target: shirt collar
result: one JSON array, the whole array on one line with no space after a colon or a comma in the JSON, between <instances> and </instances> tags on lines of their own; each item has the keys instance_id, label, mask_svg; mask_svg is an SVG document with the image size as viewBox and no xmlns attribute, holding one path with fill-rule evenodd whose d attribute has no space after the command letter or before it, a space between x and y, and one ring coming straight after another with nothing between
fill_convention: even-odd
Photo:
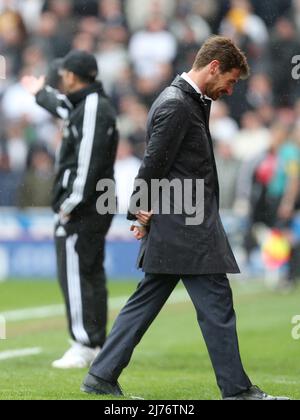
<instances>
[{"instance_id":1,"label":"shirt collar","mask_svg":"<svg viewBox=\"0 0 300 420\"><path fill-rule=\"evenodd\" d=\"M202 95L202 93L198 86L196 84L189 76L185 71L181 76L185 81L191 85L198 94Z\"/></svg>"},{"instance_id":2,"label":"shirt collar","mask_svg":"<svg viewBox=\"0 0 300 420\"><path fill-rule=\"evenodd\" d=\"M201 91L194 81L192 80L186 72L185 72L181 75L181 79L182 78L200 95L201 95L202 98L209 100L211 100L210 98L205 95L203 95Z\"/></svg>"}]
</instances>

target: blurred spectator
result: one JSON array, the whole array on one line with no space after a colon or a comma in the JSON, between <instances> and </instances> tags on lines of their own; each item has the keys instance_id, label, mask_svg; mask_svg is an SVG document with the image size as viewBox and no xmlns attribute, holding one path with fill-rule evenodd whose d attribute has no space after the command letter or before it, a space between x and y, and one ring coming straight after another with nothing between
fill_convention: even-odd
<instances>
[{"instance_id":1,"label":"blurred spectator","mask_svg":"<svg viewBox=\"0 0 300 420\"><path fill-rule=\"evenodd\" d=\"M92 53L95 51L95 40L93 36L90 33L86 32L78 32L74 37L72 43L72 49L82 50L87 52Z\"/></svg>"},{"instance_id":2,"label":"blurred spectator","mask_svg":"<svg viewBox=\"0 0 300 420\"><path fill-rule=\"evenodd\" d=\"M266 24L260 17L254 14L252 5L250 0L231 0L230 3L231 7L221 24L220 30L221 34L234 39L246 53L253 73L266 71L268 62L266 53L270 37Z\"/></svg>"},{"instance_id":3,"label":"blurred spectator","mask_svg":"<svg viewBox=\"0 0 300 420\"><path fill-rule=\"evenodd\" d=\"M11 0L9 1L7 0L3 2L2 9L0 13L0 38L1 54L5 56L7 61L9 61L9 65L11 66L13 73L19 73L21 66L21 59L22 51L25 45L27 35L25 25L21 15L15 6L15 2Z\"/></svg>"},{"instance_id":4,"label":"blurred spectator","mask_svg":"<svg viewBox=\"0 0 300 420\"><path fill-rule=\"evenodd\" d=\"M120 114L120 107L122 98L129 96L135 96L135 91L133 79L134 79L134 74L131 69L129 65L121 70L116 77L116 79L111 91L111 96L116 109Z\"/></svg>"},{"instance_id":5,"label":"blurred spectator","mask_svg":"<svg viewBox=\"0 0 300 420\"><path fill-rule=\"evenodd\" d=\"M293 19L297 29L298 35L300 34L300 0L292 0L293 7L292 10L291 15L291 19Z\"/></svg>"},{"instance_id":6,"label":"blurred spectator","mask_svg":"<svg viewBox=\"0 0 300 420\"><path fill-rule=\"evenodd\" d=\"M239 131L239 127L235 120L230 117L230 111L226 103L222 101L217 101L219 102L213 103L211 116L211 120L210 129L212 136L213 140L217 142L232 142L237 135Z\"/></svg>"},{"instance_id":7,"label":"blurred spectator","mask_svg":"<svg viewBox=\"0 0 300 420\"><path fill-rule=\"evenodd\" d=\"M16 172L11 171L9 163L9 159L7 155L3 149L0 153L0 207L12 207L16 206L17 202L17 192L22 179L22 173Z\"/></svg>"},{"instance_id":8,"label":"blurred spectator","mask_svg":"<svg viewBox=\"0 0 300 420\"><path fill-rule=\"evenodd\" d=\"M73 0L47 0L45 3L44 10L51 13L56 16L58 23L55 34L54 39L54 43L53 47L54 49L55 57L63 57L68 53L71 48L73 38L76 32L78 22L76 18L73 13Z\"/></svg>"},{"instance_id":9,"label":"blurred spectator","mask_svg":"<svg viewBox=\"0 0 300 420\"><path fill-rule=\"evenodd\" d=\"M295 104L295 118L296 126L300 125L300 99L298 99ZM300 147L300 140L298 143Z\"/></svg>"},{"instance_id":10,"label":"blurred spectator","mask_svg":"<svg viewBox=\"0 0 300 420\"><path fill-rule=\"evenodd\" d=\"M58 18L59 19L73 19L73 0L46 0L44 3L44 11L48 11L48 10L55 14Z\"/></svg>"},{"instance_id":11,"label":"blurred spectator","mask_svg":"<svg viewBox=\"0 0 300 420\"><path fill-rule=\"evenodd\" d=\"M160 93L163 90L173 81L174 77L173 68L171 64L164 63L157 66L159 73L156 78L144 77L137 77L134 82L134 87L137 94L141 101L146 106L150 109L153 103Z\"/></svg>"},{"instance_id":12,"label":"blurred spectator","mask_svg":"<svg viewBox=\"0 0 300 420\"><path fill-rule=\"evenodd\" d=\"M10 170L14 172L24 172L26 165L28 149L25 138L23 137L24 133L22 124L18 121L11 121L7 123L6 138L6 142L5 148L9 164Z\"/></svg>"},{"instance_id":13,"label":"blurred spectator","mask_svg":"<svg viewBox=\"0 0 300 420\"><path fill-rule=\"evenodd\" d=\"M270 45L270 53L271 63L270 74L272 78L275 96L275 103L277 107L291 106L295 103L296 84L291 75L292 59L294 56L299 54L300 48L300 42L299 42L294 24L286 17L280 17L277 21Z\"/></svg>"},{"instance_id":14,"label":"blurred spectator","mask_svg":"<svg viewBox=\"0 0 300 420\"><path fill-rule=\"evenodd\" d=\"M273 163L274 165L273 170L271 169L269 174L264 175L265 172L264 163L258 169L256 175L257 181L267 186L267 195L275 206L270 211L265 213L267 223L275 226L277 222L290 220L293 214L294 209L299 187L300 153L298 147L289 136L289 130L280 124L276 123L272 126L271 137L272 141L270 151L266 159L274 159ZM269 166L272 167L272 162ZM273 206L271 202L271 208Z\"/></svg>"},{"instance_id":15,"label":"blurred spectator","mask_svg":"<svg viewBox=\"0 0 300 420\"><path fill-rule=\"evenodd\" d=\"M36 42L30 42L22 52L22 59L23 65L29 73L38 75L46 74L48 65L48 61L40 45Z\"/></svg>"},{"instance_id":16,"label":"blurred spectator","mask_svg":"<svg viewBox=\"0 0 300 420\"><path fill-rule=\"evenodd\" d=\"M26 92L19 81L7 88L2 100L2 111L5 119L12 120L21 120L25 118L29 121L34 124L41 124L49 120L49 116L47 112L41 109L35 102L35 98ZM29 73L33 70L31 68L29 69L24 70L24 73Z\"/></svg>"},{"instance_id":17,"label":"blurred spectator","mask_svg":"<svg viewBox=\"0 0 300 420\"><path fill-rule=\"evenodd\" d=\"M255 246L256 242L253 233L253 229L257 223L261 223L271 229L275 228L285 232L289 232L290 237L292 223L295 216L297 201L299 196L300 164L300 153L299 148L295 140L295 133L291 134L286 126L276 122L272 127L271 134L271 145L267 152L258 157L257 164L254 168L252 180L253 180L252 192L250 198L251 214L249 231L246 236L245 243L249 255ZM294 281L294 262L292 257L288 280ZM294 255L298 255L295 248Z\"/></svg>"},{"instance_id":18,"label":"blurred spectator","mask_svg":"<svg viewBox=\"0 0 300 420\"><path fill-rule=\"evenodd\" d=\"M115 166L115 176L119 209L120 214L127 214L128 210L129 202L133 189L134 181L138 174L141 164L141 160L135 157L133 153L133 149L131 143L126 139L121 139L118 150L117 159Z\"/></svg>"},{"instance_id":19,"label":"blurred spectator","mask_svg":"<svg viewBox=\"0 0 300 420\"><path fill-rule=\"evenodd\" d=\"M224 210L232 210L236 200L237 186L237 182L240 168L241 164L234 156L232 143L232 139L223 139L218 142L216 148L216 161L218 170L220 177L220 189L221 193L220 208Z\"/></svg>"},{"instance_id":20,"label":"blurred spectator","mask_svg":"<svg viewBox=\"0 0 300 420\"><path fill-rule=\"evenodd\" d=\"M15 206L17 198L17 191L21 181L23 174L24 165L26 157L26 150L24 150L24 144L21 139L18 139L18 131L11 125L9 130L7 127L6 139L4 138L0 143L0 206L8 207L9 206Z\"/></svg>"},{"instance_id":21,"label":"blurred spectator","mask_svg":"<svg viewBox=\"0 0 300 420\"><path fill-rule=\"evenodd\" d=\"M277 112L274 106L268 105L264 105L256 109L256 111L260 116L262 122L265 127L270 128L270 127L275 120L276 120Z\"/></svg>"},{"instance_id":22,"label":"blurred spectator","mask_svg":"<svg viewBox=\"0 0 300 420\"><path fill-rule=\"evenodd\" d=\"M192 3L193 7L193 11L195 15L199 15L200 16L208 22L214 22L218 13L222 7L223 0L203 0L200 2L196 0L188 0L189 3ZM182 4L186 0L181 0Z\"/></svg>"},{"instance_id":23,"label":"blurred spectator","mask_svg":"<svg viewBox=\"0 0 300 420\"><path fill-rule=\"evenodd\" d=\"M182 33L179 40L177 56L175 62L175 69L177 74L181 74L186 71L187 68L192 68L196 56L199 50L199 44L197 41L195 31L190 26L186 24L182 29Z\"/></svg>"},{"instance_id":24,"label":"blurred spectator","mask_svg":"<svg viewBox=\"0 0 300 420\"><path fill-rule=\"evenodd\" d=\"M76 15L80 17L85 16L98 16L99 10L99 0L73 0L74 5L74 9L73 10L75 14Z\"/></svg>"},{"instance_id":25,"label":"blurred spectator","mask_svg":"<svg viewBox=\"0 0 300 420\"><path fill-rule=\"evenodd\" d=\"M133 154L138 158L142 159L144 154L145 148L146 131L147 119L147 109L144 105L139 102L137 97L133 96L127 96L122 98L120 106L119 129L122 136L129 139L133 147Z\"/></svg>"},{"instance_id":26,"label":"blurred spectator","mask_svg":"<svg viewBox=\"0 0 300 420\"><path fill-rule=\"evenodd\" d=\"M238 123L240 123L243 116L248 110L249 112L249 106L246 100L245 99L247 94L249 82L250 82L251 78L247 81L240 81L240 82L236 87L232 96L224 98L224 100L228 105L230 109L231 115Z\"/></svg>"},{"instance_id":27,"label":"blurred spectator","mask_svg":"<svg viewBox=\"0 0 300 420\"><path fill-rule=\"evenodd\" d=\"M36 29L38 25L43 5L43 1L39 0L17 0L18 8L21 14L27 29L27 31L31 31L36 30Z\"/></svg>"},{"instance_id":28,"label":"blurred spectator","mask_svg":"<svg viewBox=\"0 0 300 420\"><path fill-rule=\"evenodd\" d=\"M138 32L132 36L129 47L129 53L137 76L142 78L153 79L160 76L160 64L171 64L175 59L177 50L177 46L175 38L167 29L167 23L162 15L153 15L148 19L146 29Z\"/></svg>"},{"instance_id":29,"label":"blurred spectator","mask_svg":"<svg viewBox=\"0 0 300 420\"><path fill-rule=\"evenodd\" d=\"M198 2L191 2L183 1L179 3L177 9L177 13L170 26L170 28L176 37L179 42L185 41L188 29L194 34L194 39L197 44L198 42L198 48L212 33L210 26L206 20L198 13L196 11Z\"/></svg>"},{"instance_id":30,"label":"blurred spectator","mask_svg":"<svg viewBox=\"0 0 300 420\"><path fill-rule=\"evenodd\" d=\"M279 17L286 13L290 8L293 0L251 0L251 2L254 7L255 13L261 17L265 22L269 26L273 26Z\"/></svg>"},{"instance_id":31,"label":"blurred spectator","mask_svg":"<svg viewBox=\"0 0 300 420\"><path fill-rule=\"evenodd\" d=\"M77 28L77 32L87 33L94 37L96 41L97 40L101 38L104 28L104 22L100 20L98 14L96 17L90 16L85 17L81 17L78 21Z\"/></svg>"},{"instance_id":32,"label":"blurred spectator","mask_svg":"<svg viewBox=\"0 0 300 420\"><path fill-rule=\"evenodd\" d=\"M122 9L122 4L121 0L102 0L99 2L100 6L100 14L105 26L107 33L107 39L113 40L114 42L121 43L126 43L128 39L127 22Z\"/></svg>"},{"instance_id":33,"label":"blurred spectator","mask_svg":"<svg viewBox=\"0 0 300 420\"><path fill-rule=\"evenodd\" d=\"M31 207L50 207L51 203L51 191L53 187L54 179L54 160L45 147L41 146L35 146L31 151L29 155L27 172L26 170L24 178L18 192L18 200L17 205L22 208Z\"/></svg>"},{"instance_id":34,"label":"blurred spectator","mask_svg":"<svg viewBox=\"0 0 300 420\"><path fill-rule=\"evenodd\" d=\"M273 94L272 85L270 80L267 74L255 74L250 80L247 94L246 98L249 105L251 109L256 109L263 108L267 106L272 106L274 102L274 98Z\"/></svg>"},{"instance_id":35,"label":"blurred spectator","mask_svg":"<svg viewBox=\"0 0 300 420\"><path fill-rule=\"evenodd\" d=\"M178 50L175 65L176 72L181 75L187 68L191 68L194 62L200 46L212 33L210 25L201 15L200 10L198 10L199 2L183 0L185 1L179 1L175 17L170 24L170 29L175 36L178 42ZM205 1L200 3L204 5ZM202 14L204 11L201 7ZM205 9L208 14L210 13Z\"/></svg>"},{"instance_id":36,"label":"blurred spectator","mask_svg":"<svg viewBox=\"0 0 300 420\"><path fill-rule=\"evenodd\" d=\"M60 53L60 49L57 45L57 34L59 23L57 16L53 13L49 12L44 12L40 17L35 33L31 34L31 38L38 41L45 54L47 54L48 59L50 60L54 57L58 56Z\"/></svg>"},{"instance_id":37,"label":"blurred spectator","mask_svg":"<svg viewBox=\"0 0 300 420\"><path fill-rule=\"evenodd\" d=\"M248 112L243 116L242 123L242 128L240 132L235 136L233 144L234 150L234 154L237 159L243 161L249 161L254 158L259 154L266 151L270 144L270 135L269 130L265 128L262 124L260 116L254 112Z\"/></svg>"},{"instance_id":38,"label":"blurred spectator","mask_svg":"<svg viewBox=\"0 0 300 420\"><path fill-rule=\"evenodd\" d=\"M167 19L172 18L174 14L176 6L176 1L172 0L143 0L142 5L140 0L125 0L125 6L126 14L129 24L131 31L134 32L141 29L145 27L149 17L150 16L158 13L162 15Z\"/></svg>"},{"instance_id":39,"label":"blurred spectator","mask_svg":"<svg viewBox=\"0 0 300 420\"><path fill-rule=\"evenodd\" d=\"M104 86L109 93L111 93L114 85L119 78L119 74L123 72L127 68L129 63L128 54L126 48L121 44L110 41L108 37L107 40L100 42L98 46L98 53L96 54Z\"/></svg>"},{"instance_id":40,"label":"blurred spectator","mask_svg":"<svg viewBox=\"0 0 300 420\"><path fill-rule=\"evenodd\" d=\"M268 42L269 38L269 34L266 26L263 20L258 16L254 14L252 6L250 0L230 0L231 8L221 25L221 33L225 35L233 38L248 37L252 43L259 45L264 45Z\"/></svg>"}]
</instances>

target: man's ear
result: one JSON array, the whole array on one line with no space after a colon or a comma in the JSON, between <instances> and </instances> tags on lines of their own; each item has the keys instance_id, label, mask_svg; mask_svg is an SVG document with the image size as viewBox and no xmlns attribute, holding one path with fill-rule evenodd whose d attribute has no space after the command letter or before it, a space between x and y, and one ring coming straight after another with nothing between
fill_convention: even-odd
<instances>
[{"instance_id":1,"label":"man's ear","mask_svg":"<svg viewBox=\"0 0 300 420\"><path fill-rule=\"evenodd\" d=\"M215 60L210 63L210 71L211 75L215 75L218 71L220 68L220 61L216 60Z\"/></svg>"},{"instance_id":2,"label":"man's ear","mask_svg":"<svg viewBox=\"0 0 300 420\"><path fill-rule=\"evenodd\" d=\"M77 83L78 81L78 77L72 72L70 72L69 75L71 84L73 85Z\"/></svg>"}]
</instances>

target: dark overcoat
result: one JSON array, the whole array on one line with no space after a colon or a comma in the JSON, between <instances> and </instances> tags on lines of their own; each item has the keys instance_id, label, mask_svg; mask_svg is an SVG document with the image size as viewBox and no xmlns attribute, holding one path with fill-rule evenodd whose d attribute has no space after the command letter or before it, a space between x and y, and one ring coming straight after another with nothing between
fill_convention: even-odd
<instances>
[{"instance_id":1,"label":"dark overcoat","mask_svg":"<svg viewBox=\"0 0 300 420\"><path fill-rule=\"evenodd\" d=\"M137 266L147 273L162 274L193 275L235 273L240 272L222 224L219 212L219 183L211 136L209 129L209 122L211 106L211 101L196 92L191 85L181 77L177 77L171 86L164 91L152 106L149 114L147 136L147 150L137 178L146 181L150 188L152 179L185 180L204 180L204 222L194 226L187 225L187 214L155 214L152 219L148 236L143 240ZM130 209L128 217L131 221L136 218ZM131 202L131 210L136 201L133 195Z\"/></svg>"}]
</instances>

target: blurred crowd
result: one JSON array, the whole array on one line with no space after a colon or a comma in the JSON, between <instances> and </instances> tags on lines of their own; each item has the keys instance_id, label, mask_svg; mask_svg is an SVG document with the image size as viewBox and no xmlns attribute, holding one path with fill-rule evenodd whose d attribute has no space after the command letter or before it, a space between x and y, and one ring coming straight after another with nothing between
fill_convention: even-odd
<instances>
[{"instance_id":1,"label":"blurred crowd","mask_svg":"<svg viewBox=\"0 0 300 420\"><path fill-rule=\"evenodd\" d=\"M252 70L251 79L240 83L233 96L213 105L211 129L216 151L221 183L223 209L256 213L257 200L253 200L254 188L261 180L262 192L278 201L277 215L289 220L291 213L282 205L282 201L296 202L292 189L298 188L300 161L300 82L292 77L292 58L300 54L300 0L80 0L0 0L0 54L6 58L6 79L0 82L0 206L50 206L50 190L53 182L56 151L61 139L61 126L35 104L34 99L25 92L19 81L24 74L45 75L52 60L63 56L73 48L86 50L95 54L99 62L102 80L118 111L121 139L116 167L121 202L125 203L131 188L130 180L136 174L145 149L145 129L148 110L155 98L177 75L190 68L203 41L212 34L222 34L235 39L248 56Z\"/></svg>"}]
</instances>

